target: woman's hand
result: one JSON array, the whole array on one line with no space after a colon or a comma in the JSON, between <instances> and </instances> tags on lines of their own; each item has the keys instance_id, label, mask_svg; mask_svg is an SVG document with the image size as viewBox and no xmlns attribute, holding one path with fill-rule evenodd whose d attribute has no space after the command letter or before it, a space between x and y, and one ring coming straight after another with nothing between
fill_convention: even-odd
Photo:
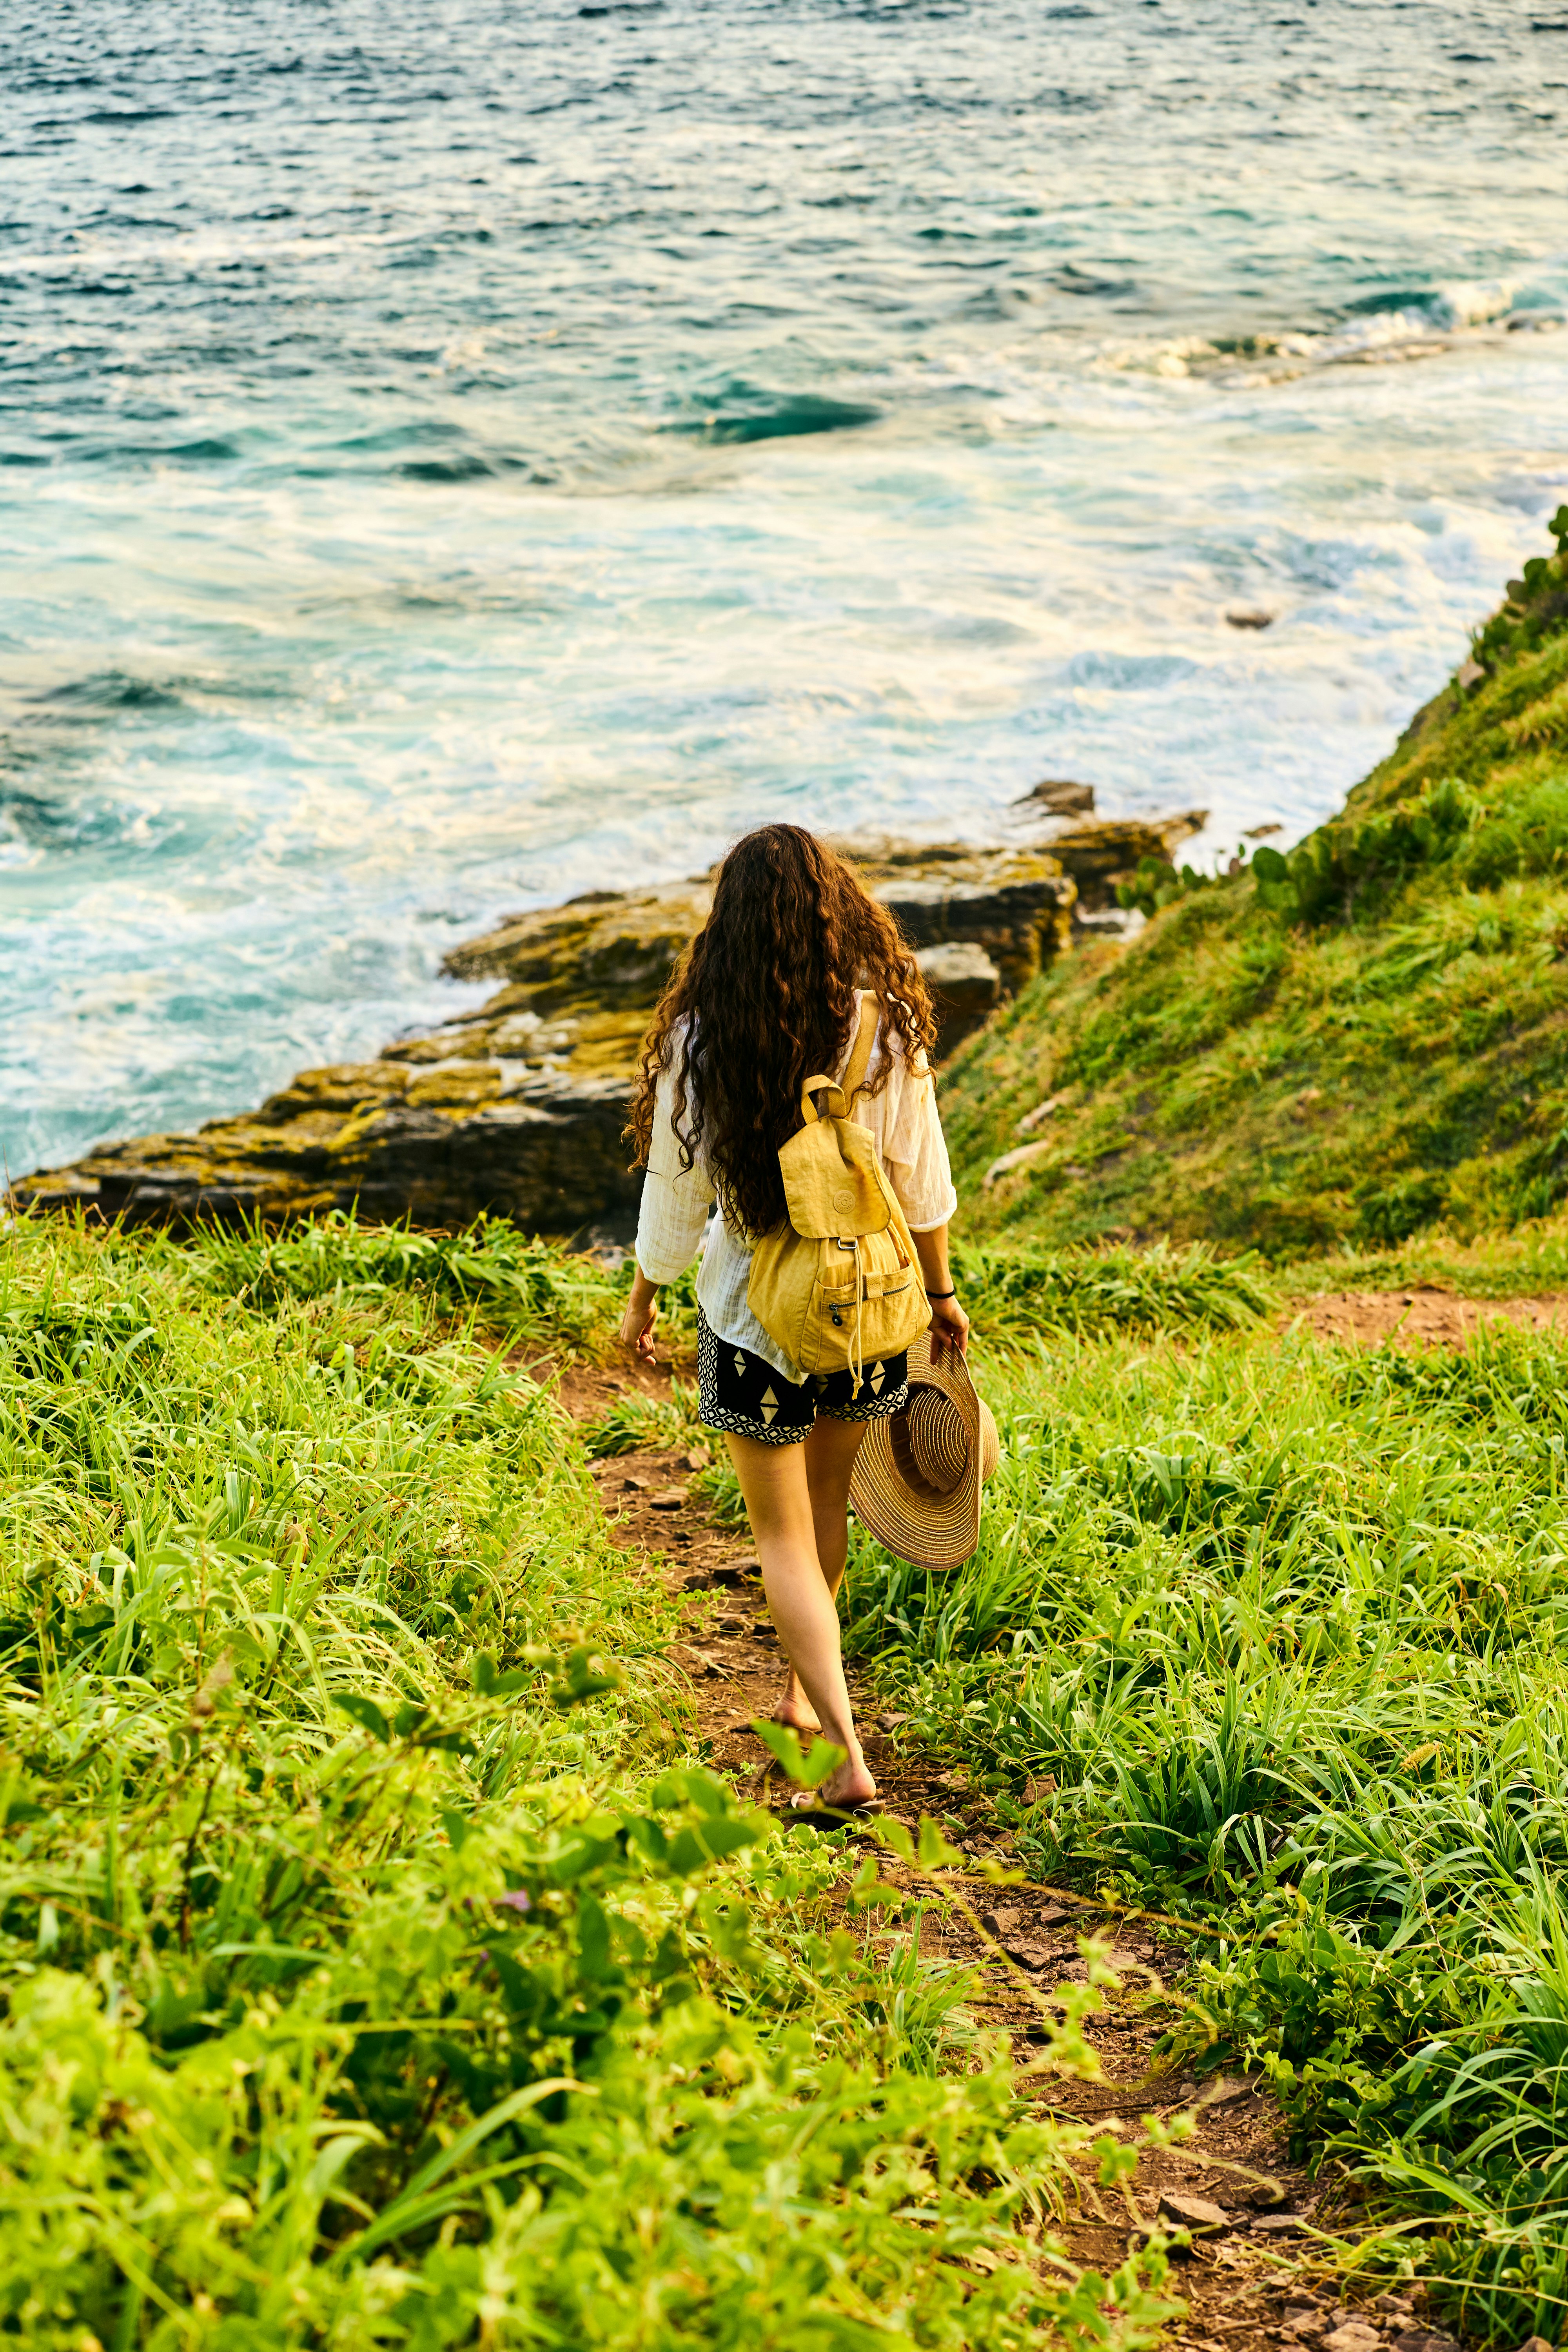
<instances>
[{"instance_id":1,"label":"woman's hand","mask_svg":"<svg viewBox=\"0 0 1568 2352\"><path fill-rule=\"evenodd\" d=\"M966 1354L970 1325L967 1316L955 1297L931 1300L931 1339L933 1363L939 1361L943 1347L952 1347L959 1355Z\"/></svg>"},{"instance_id":2,"label":"woman's hand","mask_svg":"<svg viewBox=\"0 0 1568 2352\"><path fill-rule=\"evenodd\" d=\"M943 1349L951 1347L960 1354L966 1354L970 1321L956 1298L949 1258L947 1224L913 1234L931 1317L930 1330L933 1363L939 1361Z\"/></svg>"},{"instance_id":3,"label":"woman's hand","mask_svg":"<svg viewBox=\"0 0 1568 2352\"><path fill-rule=\"evenodd\" d=\"M658 1289L638 1268L619 1331L620 1342L651 1363L655 1360L655 1333L658 1318Z\"/></svg>"}]
</instances>

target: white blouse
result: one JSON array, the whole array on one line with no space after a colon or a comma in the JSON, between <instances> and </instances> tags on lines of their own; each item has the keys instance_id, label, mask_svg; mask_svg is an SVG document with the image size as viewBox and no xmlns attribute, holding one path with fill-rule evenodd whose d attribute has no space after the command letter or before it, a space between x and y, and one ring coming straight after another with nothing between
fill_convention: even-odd
<instances>
[{"instance_id":1,"label":"white blouse","mask_svg":"<svg viewBox=\"0 0 1568 2352\"><path fill-rule=\"evenodd\" d=\"M929 1069L922 1052L911 1067L896 1031L889 1042L879 1021L870 1054L868 1079L889 1067L888 1082L874 1094L858 1096L852 1116L876 1138L889 1181L912 1232L929 1231L948 1223L958 1204ZM700 1247L716 1192L699 1152L690 1170L682 1170L673 1119L674 1070L667 1068L659 1077L648 1162L640 1202L636 1255L641 1272L654 1284L668 1283L683 1274ZM708 1240L697 1282L698 1303L716 1337L756 1354L792 1383L799 1385L805 1376L763 1329L746 1304L752 1250L745 1236L720 1216ZM852 1026L849 1043L832 1074L838 1077L847 1066L856 1033ZM679 1028L671 1036L672 1060L679 1059Z\"/></svg>"}]
</instances>

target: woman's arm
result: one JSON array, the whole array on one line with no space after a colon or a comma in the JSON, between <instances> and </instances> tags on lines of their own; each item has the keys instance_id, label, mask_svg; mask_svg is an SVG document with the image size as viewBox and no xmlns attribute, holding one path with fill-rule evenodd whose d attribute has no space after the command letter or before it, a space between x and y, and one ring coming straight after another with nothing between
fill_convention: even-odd
<instances>
[{"instance_id":1,"label":"woman's arm","mask_svg":"<svg viewBox=\"0 0 1568 2352\"><path fill-rule=\"evenodd\" d=\"M912 1234L931 1307L932 1352L938 1360L944 1345L966 1353L970 1322L955 1297L949 1255L950 1222L958 1203L935 1100L934 1085L922 1063L914 1072L897 1063L889 1078L883 1147L885 1168Z\"/></svg>"},{"instance_id":2,"label":"woman's arm","mask_svg":"<svg viewBox=\"0 0 1568 2352\"><path fill-rule=\"evenodd\" d=\"M653 1361L658 1286L678 1278L690 1264L699 1248L714 1195L712 1186L700 1163L683 1167L672 1116L672 1081L668 1069L660 1076L656 1097L655 1117L638 1213L635 1279L618 1335L625 1345Z\"/></svg>"},{"instance_id":3,"label":"woman's arm","mask_svg":"<svg viewBox=\"0 0 1568 2352\"><path fill-rule=\"evenodd\" d=\"M931 1307L933 1359L939 1359L942 1346L952 1346L960 1353L966 1353L970 1321L956 1297L949 1261L949 1224L945 1223L912 1234Z\"/></svg>"}]
</instances>

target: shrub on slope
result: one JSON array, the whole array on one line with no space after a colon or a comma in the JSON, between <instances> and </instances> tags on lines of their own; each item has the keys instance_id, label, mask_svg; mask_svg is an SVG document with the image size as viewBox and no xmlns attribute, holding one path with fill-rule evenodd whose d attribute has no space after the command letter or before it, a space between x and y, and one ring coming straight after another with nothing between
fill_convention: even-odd
<instances>
[{"instance_id":1,"label":"shrub on slope","mask_svg":"<svg viewBox=\"0 0 1568 2352\"><path fill-rule=\"evenodd\" d=\"M1568 508L1556 517L1557 554L1535 561L1476 641L1477 662L1425 710L1339 815L1286 857L1260 850L1248 873L1172 895L1130 949L1093 949L1043 975L955 1060L944 1094L945 1113L968 1216L984 1231L1046 1241L1205 1239L1286 1257L1341 1244L1393 1245L1439 1223L1466 1237L1550 1214L1568 1191Z\"/></svg>"}]
</instances>

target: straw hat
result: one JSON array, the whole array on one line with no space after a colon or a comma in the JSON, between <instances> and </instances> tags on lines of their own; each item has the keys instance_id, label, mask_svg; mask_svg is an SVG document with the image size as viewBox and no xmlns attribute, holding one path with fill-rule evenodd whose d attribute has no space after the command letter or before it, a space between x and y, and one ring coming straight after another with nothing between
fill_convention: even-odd
<instances>
[{"instance_id":1,"label":"straw hat","mask_svg":"<svg viewBox=\"0 0 1568 2352\"><path fill-rule=\"evenodd\" d=\"M909 1402L898 1414L869 1423L851 1475L850 1496L858 1520L891 1553L915 1566L937 1570L956 1567L971 1558L978 1540L981 1486L994 1475L1000 1454L994 1415L975 1391L963 1355L949 1345L934 1362L929 1330L921 1334L909 1349Z\"/></svg>"}]
</instances>

